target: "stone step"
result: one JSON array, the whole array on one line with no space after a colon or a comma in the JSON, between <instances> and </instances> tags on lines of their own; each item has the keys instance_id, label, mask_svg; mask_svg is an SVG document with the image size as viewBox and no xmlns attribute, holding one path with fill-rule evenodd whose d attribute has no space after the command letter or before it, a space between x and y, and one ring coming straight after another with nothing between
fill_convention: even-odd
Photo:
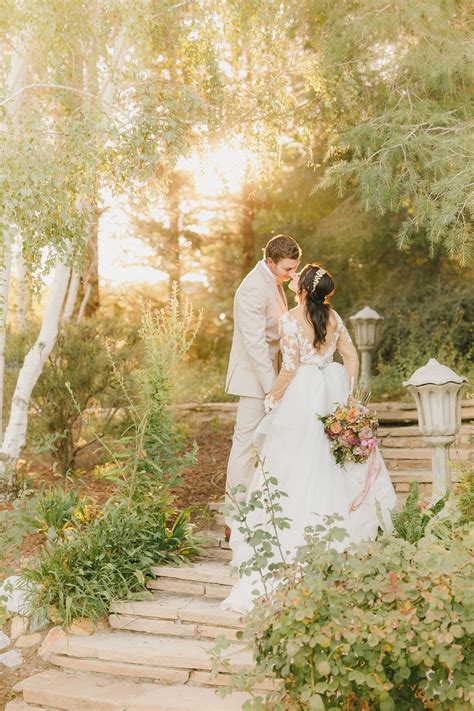
<instances>
[{"instance_id":1,"label":"stone step","mask_svg":"<svg viewBox=\"0 0 474 711\"><path fill-rule=\"evenodd\" d=\"M392 459L390 460L386 460L385 462L390 473L390 475L394 474L401 470L401 471L414 472L422 470L427 470L431 465L431 460L429 459L422 460L416 459ZM452 476L457 477L456 466L450 466Z\"/></svg>"},{"instance_id":2,"label":"stone step","mask_svg":"<svg viewBox=\"0 0 474 711\"><path fill-rule=\"evenodd\" d=\"M421 436L417 437L405 437L388 435L380 439L382 451L386 448L399 448L414 449L418 448L430 450L429 446ZM452 446L451 449L470 449L469 439L470 441L470 435L463 435L462 437L458 438Z\"/></svg>"},{"instance_id":3,"label":"stone step","mask_svg":"<svg viewBox=\"0 0 474 711\"><path fill-rule=\"evenodd\" d=\"M224 515L222 513L218 512L214 514L214 520L217 526L224 528L226 524Z\"/></svg>"},{"instance_id":4,"label":"stone step","mask_svg":"<svg viewBox=\"0 0 474 711\"><path fill-rule=\"evenodd\" d=\"M400 402L388 402L370 403L369 408L377 413L380 422L393 423L405 423L409 424L418 422L416 406L414 402ZM237 409L237 402L227 402L225 403L207 403L203 404L193 403L184 403L176 406L176 410L183 413L190 412L198 412L206 418L210 419L215 416L230 421L234 421ZM466 399L461 402L461 415L462 421L469 421L474 419L474 399Z\"/></svg>"},{"instance_id":5,"label":"stone step","mask_svg":"<svg viewBox=\"0 0 474 711\"><path fill-rule=\"evenodd\" d=\"M151 568L152 573L157 577L163 577L184 580L196 581L231 586L236 582L237 577L228 565L219 561L203 561L185 566L156 566Z\"/></svg>"},{"instance_id":6,"label":"stone step","mask_svg":"<svg viewBox=\"0 0 474 711\"><path fill-rule=\"evenodd\" d=\"M401 470L395 470L390 472L390 477L393 483L396 484L403 482L408 483L415 480L421 483L432 484L432 471L427 469L413 470ZM459 474L454 468L451 472L451 481L454 483L459 480Z\"/></svg>"},{"instance_id":7,"label":"stone step","mask_svg":"<svg viewBox=\"0 0 474 711\"><path fill-rule=\"evenodd\" d=\"M70 636L56 640L50 648L51 662L61 667L78 671L92 671L144 679L152 679L168 683L182 683L193 682L193 671L211 672L212 666L210 655L215 645L215 641L189 639L126 631L106 631L87 636ZM252 653L240 643L232 643L225 651L222 657L229 665L222 664L221 673L232 673L251 666L253 662Z\"/></svg>"},{"instance_id":8,"label":"stone step","mask_svg":"<svg viewBox=\"0 0 474 711\"><path fill-rule=\"evenodd\" d=\"M221 512L223 505L223 501L215 501L209 502L208 506L209 510L219 512Z\"/></svg>"},{"instance_id":9,"label":"stone step","mask_svg":"<svg viewBox=\"0 0 474 711\"><path fill-rule=\"evenodd\" d=\"M202 561L186 567L166 566L153 567L152 571L156 578L147 582L147 586L151 589L163 592L173 592L178 594L203 596L221 599L227 596L232 586L237 581L237 576L231 572L232 570L225 561Z\"/></svg>"},{"instance_id":10,"label":"stone step","mask_svg":"<svg viewBox=\"0 0 474 711\"><path fill-rule=\"evenodd\" d=\"M418 437L422 440L422 436L418 425L404 425L402 426L394 426L390 427L380 426L378 430L378 434L381 438L388 436L399 438L397 437ZM474 433L474 425L463 423L457 435L457 438L468 437Z\"/></svg>"},{"instance_id":11,"label":"stone step","mask_svg":"<svg viewBox=\"0 0 474 711\"><path fill-rule=\"evenodd\" d=\"M382 447L381 451L385 460L398 460L400 459L426 461L427 460L431 461L432 453L432 447L420 448L400 448ZM474 457L474 450L460 448L452 446L450 449L450 461L468 461Z\"/></svg>"},{"instance_id":12,"label":"stone step","mask_svg":"<svg viewBox=\"0 0 474 711\"><path fill-rule=\"evenodd\" d=\"M35 704L30 704L22 700L15 700L7 703L5 707L5 711L54 711L53 707L49 706L39 706Z\"/></svg>"},{"instance_id":13,"label":"stone step","mask_svg":"<svg viewBox=\"0 0 474 711\"><path fill-rule=\"evenodd\" d=\"M417 423L418 419L416 406L414 402L383 402L379 403L369 403L368 408L375 412L380 422L391 423ZM461 401L461 417L463 422L474 419L474 400L466 400Z\"/></svg>"},{"instance_id":14,"label":"stone step","mask_svg":"<svg viewBox=\"0 0 474 711\"><path fill-rule=\"evenodd\" d=\"M143 683L135 681L118 680L108 676L71 674L55 670L49 670L35 675L19 683L14 687L15 691L22 692L24 701L30 711L38 706L69 711L197 711L203 709L207 711L241 711L243 705L249 697L245 694L235 693L223 699L218 697L213 689L181 685L161 686L154 683ZM7 711L24 711L13 707Z\"/></svg>"},{"instance_id":15,"label":"stone step","mask_svg":"<svg viewBox=\"0 0 474 711\"><path fill-rule=\"evenodd\" d=\"M209 559L220 560L228 562L232 560L232 553L230 549L218 548L209 548L205 550Z\"/></svg>"},{"instance_id":16,"label":"stone step","mask_svg":"<svg viewBox=\"0 0 474 711\"><path fill-rule=\"evenodd\" d=\"M220 635L235 640L237 631L243 628L242 618L237 614L227 610L220 609L219 602L209 598L198 598L191 596L182 596L162 594L154 600L141 602L131 601L116 602L111 605L110 625L116 629L144 632L155 634L185 637L214 639Z\"/></svg>"},{"instance_id":17,"label":"stone step","mask_svg":"<svg viewBox=\"0 0 474 711\"><path fill-rule=\"evenodd\" d=\"M206 553L210 550L217 548L220 548L226 550L230 550L229 542L225 541L224 534L224 530L221 526L217 529L199 532L199 536L205 539L204 545L199 546L204 549ZM221 504L223 507L223 500Z\"/></svg>"}]
</instances>

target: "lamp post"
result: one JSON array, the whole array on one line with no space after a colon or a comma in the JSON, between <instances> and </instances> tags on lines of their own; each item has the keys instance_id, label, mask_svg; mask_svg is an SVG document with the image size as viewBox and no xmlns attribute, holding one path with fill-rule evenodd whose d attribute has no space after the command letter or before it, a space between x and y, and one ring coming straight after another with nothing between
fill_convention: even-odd
<instances>
[{"instance_id":1,"label":"lamp post","mask_svg":"<svg viewBox=\"0 0 474 711\"><path fill-rule=\"evenodd\" d=\"M461 400L462 394L466 387L467 379L458 375L448 367L441 364L435 359L431 358L426 365L416 370L408 381L402 383L413 396L417 407L419 427L427 444L432 447L432 474L433 478L432 493L432 503L444 496L450 481L449 458L449 446L453 443L461 425Z\"/></svg>"},{"instance_id":2,"label":"lamp post","mask_svg":"<svg viewBox=\"0 0 474 711\"><path fill-rule=\"evenodd\" d=\"M376 311L368 306L366 306L350 318L354 328L356 345L361 353L361 368L360 381L363 388L369 385L372 375L372 352L376 343L381 323L383 319Z\"/></svg>"}]
</instances>

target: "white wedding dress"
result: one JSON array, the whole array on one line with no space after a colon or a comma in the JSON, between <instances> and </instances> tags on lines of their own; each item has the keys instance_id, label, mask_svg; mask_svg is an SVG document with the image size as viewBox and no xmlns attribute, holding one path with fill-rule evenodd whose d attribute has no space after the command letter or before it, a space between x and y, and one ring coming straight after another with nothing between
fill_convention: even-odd
<instances>
[{"instance_id":1,"label":"white wedding dress","mask_svg":"<svg viewBox=\"0 0 474 711\"><path fill-rule=\"evenodd\" d=\"M287 561L293 558L299 546L305 543L305 527L322 524L322 516L337 513L344 519L336 525L346 527L348 537L338 546L341 550L351 543L375 537L380 523L377 511L377 500L385 524L389 529L391 524L389 513L396 503L395 493L380 452L376 450L377 477L367 488L367 464L348 463L343 467L336 464L321 422L317 416L331 413L338 404L346 402L350 392L350 375L355 378L357 371L357 354L342 319L332 310L334 327L331 334L329 329L324 346L318 351L313 347L300 307L282 316L280 323L281 334L282 368L268 399L273 407L258 426L254 440L267 475L278 479L277 489L288 493L278 501L284 510L277 515L291 519L290 528L277 533ZM239 578L228 597L220 605L243 614L253 607L255 596L251 594L254 589L262 590L260 576L253 573ZM253 550L245 541L236 521L231 533L232 565L238 568L253 555ZM269 518L260 508L247 515L247 523L251 530ZM264 483L260 466L256 471L248 492L248 496ZM345 366L332 360L337 349L341 353ZM356 499L358 503L356 510L350 510ZM270 562L279 561L277 555Z\"/></svg>"}]
</instances>

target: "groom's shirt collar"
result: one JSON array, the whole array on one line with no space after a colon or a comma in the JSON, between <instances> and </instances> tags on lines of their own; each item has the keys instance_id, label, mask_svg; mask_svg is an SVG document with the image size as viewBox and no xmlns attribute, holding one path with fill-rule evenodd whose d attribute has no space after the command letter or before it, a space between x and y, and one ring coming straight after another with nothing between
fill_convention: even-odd
<instances>
[{"instance_id":1,"label":"groom's shirt collar","mask_svg":"<svg viewBox=\"0 0 474 711\"><path fill-rule=\"evenodd\" d=\"M261 262L263 266L270 275L271 275L275 282L276 284L277 279L275 275L272 273L265 260L263 259L262 258Z\"/></svg>"}]
</instances>

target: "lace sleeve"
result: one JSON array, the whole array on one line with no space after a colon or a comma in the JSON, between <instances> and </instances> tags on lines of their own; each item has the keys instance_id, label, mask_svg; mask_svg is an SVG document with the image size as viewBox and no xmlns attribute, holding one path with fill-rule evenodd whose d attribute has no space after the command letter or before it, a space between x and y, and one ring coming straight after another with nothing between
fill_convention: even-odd
<instances>
[{"instance_id":1,"label":"lace sleeve","mask_svg":"<svg viewBox=\"0 0 474 711\"><path fill-rule=\"evenodd\" d=\"M336 347L343 360L344 366L348 372L351 392L353 392L357 384L359 365L359 360L357 352L347 329L341 318L337 314L337 318L339 322L339 333Z\"/></svg>"},{"instance_id":2,"label":"lace sleeve","mask_svg":"<svg viewBox=\"0 0 474 711\"><path fill-rule=\"evenodd\" d=\"M299 364L298 324L285 313L280 320L280 347L282 355L282 366L270 392L265 400L265 408L267 412L278 404L291 381L295 375Z\"/></svg>"}]
</instances>

